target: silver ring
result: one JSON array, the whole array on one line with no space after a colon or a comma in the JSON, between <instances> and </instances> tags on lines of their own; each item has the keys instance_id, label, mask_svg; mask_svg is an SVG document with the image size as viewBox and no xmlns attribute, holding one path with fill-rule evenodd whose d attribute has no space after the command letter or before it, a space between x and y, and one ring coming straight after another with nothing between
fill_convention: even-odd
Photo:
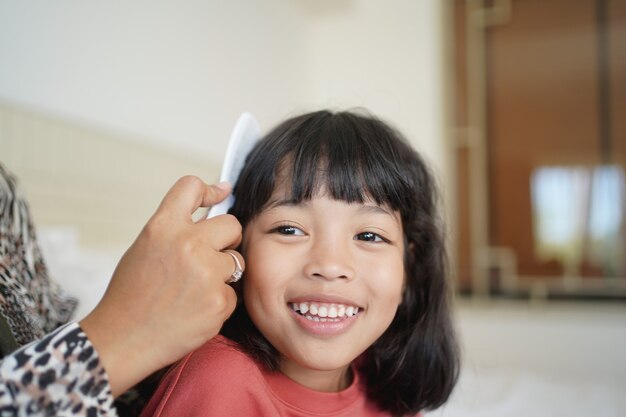
<instances>
[{"instance_id":1,"label":"silver ring","mask_svg":"<svg viewBox=\"0 0 626 417\"><path fill-rule=\"evenodd\" d=\"M227 283L235 283L241 279L243 274L243 270L241 266L240 262L238 258L232 250L224 250L223 252L228 254L234 259L235 265L235 269Z\"/></svg>"}]
</instances>

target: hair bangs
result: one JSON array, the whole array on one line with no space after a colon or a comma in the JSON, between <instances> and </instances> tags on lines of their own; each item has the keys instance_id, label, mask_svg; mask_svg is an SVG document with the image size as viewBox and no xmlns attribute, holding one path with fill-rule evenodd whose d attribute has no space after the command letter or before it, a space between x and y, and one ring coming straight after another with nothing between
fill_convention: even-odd
<instances>
[{"instance_id":1,"label":"hair bangs","mask_svg":"<svg viewBox=\"0 0 626 417\"><path fill-rule=\"evenodd\" d=\"M413 179L415 173L410 171L408 160L417 157L415 153L398 132L376 118L350 113L332 113L328 111L320 111L290 119L269 132L250 154L235 188L235 203L232 212L244 225L265 208L275 190L283 183L289 192L283 197L296 203L309 200L319 193L327 193L331 198L351 203L374 202L405 214L413 202L407 201L419 186Z\"/></svg>"},{"instance_id":2,"label":"hair bangs","mask_svg":"<svg viewBox=\"0 0 626 417\"><path fill-rule=\"evenodd\" d=\"M331 198L349 203L370 201L398 210L402 205L402 195L406 195L408 184L397 168L397 159L398 155L393 146L388 146L389 132L383 126L377 125L375 120L368 126L362 126L362 120L355 124L349 117L330 117L323 119L319 126L303 138L291 141L293 147L281 162L277 176L279 181L286 181L290 186L291 195L286 196L296 203L309 200L319 193L327 193Z\"/></svg>"}]
</instances>

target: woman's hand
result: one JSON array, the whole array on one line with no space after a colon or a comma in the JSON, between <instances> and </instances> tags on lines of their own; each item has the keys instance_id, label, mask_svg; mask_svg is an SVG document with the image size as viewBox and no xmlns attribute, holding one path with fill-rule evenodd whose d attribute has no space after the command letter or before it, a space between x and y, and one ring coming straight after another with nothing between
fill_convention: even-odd
<instances>
[{"instance_id":1,"label":"woman's hand","mask_svg":"<svg viewBox=\"0 0 626 417\"><path fill-rule=\"evenodd\" d=\"M197 208L211 206L223 200L230 192L230 185L207 185L198 178L189 176L180 179L165 196L160 206L118 264L104 297L97 306L80 324L95 347L108 374L114 395L120 394L151 373L175 361L216 335L235 307L236 297L234 290L227 283L236 267L231 255L220 251L237 247L241 239L241 225L232 215L223 215L193 223L191 215ZM243 268L243 258L236 254Z\"/></svg>"}]
</instances>

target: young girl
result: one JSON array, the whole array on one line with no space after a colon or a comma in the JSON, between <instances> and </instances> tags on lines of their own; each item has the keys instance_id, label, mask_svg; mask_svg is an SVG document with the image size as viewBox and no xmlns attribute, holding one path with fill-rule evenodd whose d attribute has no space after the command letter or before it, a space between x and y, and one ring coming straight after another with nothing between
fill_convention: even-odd
<instances>
[{"instance_id":1,"label":"young girl","mask_svg":"<svg viewBox=\"0 0 626 417\"><path fill-rule=\"evenodd\" d=\"M236 201L230 212L241 222L244 231L241 249L247 265L243 279L235 285L241 302L218 336L171 368L143 415L148 416L409 416L442 405L448 398L458 377L458 353L450 318L444 244L433 179L422 159L395 130L375 118L352 113L321 111L289 119L270 132L249 155L234 191Z\"/></svg>"}]
</instances>

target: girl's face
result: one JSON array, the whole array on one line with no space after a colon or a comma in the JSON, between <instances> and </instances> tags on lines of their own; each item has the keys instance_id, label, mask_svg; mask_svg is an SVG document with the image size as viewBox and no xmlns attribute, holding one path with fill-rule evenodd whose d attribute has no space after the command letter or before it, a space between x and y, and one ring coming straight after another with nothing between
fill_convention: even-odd
<instances>
[{"instance_id":1,"label":"girl's face","mask_svg":"<svg viewBox=\"0 0 626 417\"><path fill-rule=\"evenodd\" d=\"M243 250L247 265L244 281L244 301L248 312L255 325L281 355L281 371L294 380L307 387L323 391L336 391L346 387L349 382L349 365L382 335L393 319L401 299L404 281L404 242L400 214L371 202L351 204L333 199L322 193L300 204L294 204L286 198L287 194L280 187L274 193L266 209L253 219L246 227L243 242Z\"/></svg>"}]
</instances>

